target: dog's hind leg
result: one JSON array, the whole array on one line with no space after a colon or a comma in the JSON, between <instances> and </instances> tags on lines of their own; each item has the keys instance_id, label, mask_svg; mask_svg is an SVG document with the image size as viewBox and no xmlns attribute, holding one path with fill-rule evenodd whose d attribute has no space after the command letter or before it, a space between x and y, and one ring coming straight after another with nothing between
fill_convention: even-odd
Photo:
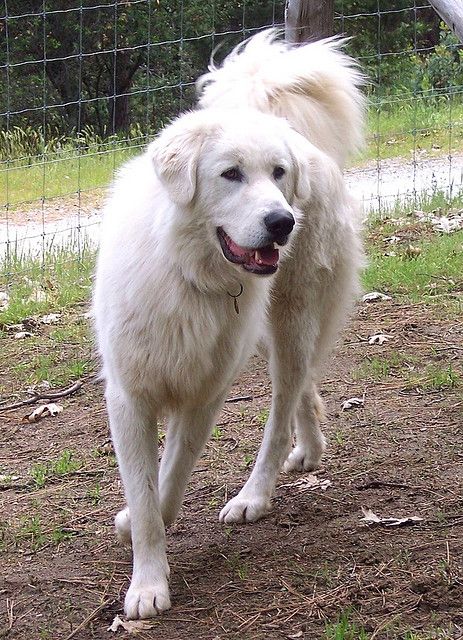
<instances>
[{"instance_id":1,"label":"dog's hind leg","mask_svg":"<svg viewBox=\"0 0 463 640\"><path fill-rule=\"evenodd\" d=\"M195 464L201 454L214 426L215 420L223 402L223 396L207 406L197 409L180 411L170 418L168 425L165 448L162 458L160 470L160 486L161 506L164 523L167 527L175 520L181 507L187 484Z\"/></svg>"},{"instance_id":2,"label":"dog's hind leg","mask_svg":"<svg viewBox=\"0 0 463 640\"><path fill-rule=\"evenodd\" d=\"M113 440L130 515L131 534L133 553L133 571L131 583L125 599L125 612L128 618L149 618L170 607L170 601L168 584L169 570L166 555L164 526L160 509L158 483L158 454L156 420L154 415L144 410L136 400L109 385L106 394L106 398ZM116 517L116 527L129 518L128 514L125 510Z\"/></svg>"},{"instance_id":3,"label":"dog's hind leg","mask_svg":"<svg viewBox=\"0 0 463 640\"><path fill-rule=\"evenodd\" d=\"M319 424L325 420L324 404L316 389L315 385L309 384L309 390L304 392L301 398L296 415L296 426L295 431L296 445L285 462L284 467L284 472L299 471L310 471L318 467L322 455L326 445L324 437Z\"/></svg>"}]
</instances>

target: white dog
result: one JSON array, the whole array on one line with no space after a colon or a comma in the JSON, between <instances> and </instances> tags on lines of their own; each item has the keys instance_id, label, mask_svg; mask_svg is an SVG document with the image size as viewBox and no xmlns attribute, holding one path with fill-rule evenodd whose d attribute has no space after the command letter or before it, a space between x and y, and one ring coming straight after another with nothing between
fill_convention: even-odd
<instances>
[{"instance_id":1,"label":"white dog","mask_svg":"<svg viewBox=\"0 0 463 640\"><path fill-rule=\"evenodd\" d=\"M164 130L143 155L126 164L116 180L106 208L94 296L94 310L100 352L102 356L110 424L128 507L116 515L117 534L133 546L133 576L124 604L128 618L147 618L170 607L164 528L177 516L191 471L208 438L230 386L258 342L265 340L272 375L273 401L263 443L250 478L240 493L225 506L219 517L224 522L254 521L267 512L277 476L289 452L292 428L296 433L296 446L286 462L286 470L305 470L317 465L325 444L319 426L323 406L314 386L319 369L355 295L361 255L353 206L346 192L340 167L346 155L360 143L363 101L358 90L360 76L333 40L291 49L267 33L257 35L201 80L202 95L199 110L183 115ZM165 452L158 472L157 418L169 417Z\"/></svg>"}]
</instances>

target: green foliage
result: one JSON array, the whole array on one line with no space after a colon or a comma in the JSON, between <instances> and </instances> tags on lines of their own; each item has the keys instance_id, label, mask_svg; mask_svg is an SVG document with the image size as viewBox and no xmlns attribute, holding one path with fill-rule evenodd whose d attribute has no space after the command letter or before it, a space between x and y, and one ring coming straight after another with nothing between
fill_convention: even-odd
<instances>
[{"instance_id":1,"label":"green foliage","mask_svg":"<svg viewBox=\"0 0 463 640\"><path fill-rule=\"evenodd\" d=\"M444 23L441 23L440 37L440 41L432 53L421 59L416 55L415 60L419 71L418 76L419 87L423 92L439 93L443 91L452 93L457 90L461 90L463 86L463 51L459 46L459 41Z\"/></svg>"},{"instance_id":2,"label":"green foliage","mask_svg":"<svg viewBox=\"0 0 463 640\"><path fill-rule=\"evenodd\" d=\"M144 130L159 129L170 117L191 104L194 92L193 80L205 70L211 51L220 42L216 34L224 33L228 48L252 29L271 24L282 18L283 4L278 4L279 16L275 16L275 3L261 0L251 3L231 2L216 3L212 0L147 0L134 3L83 0L77 5L74 0L47 3L45 14L42 0L29 0L26 13L23 0L8 0L8 19L0 21L0 65L7 70L8 91L0 92L0 110L5 113L9 112L8 129L30 125L34 128L57 126L61 132L81 131L90 124L102 137L129 130L131 123L140 123Z\"/></svg>"}]
</instances>

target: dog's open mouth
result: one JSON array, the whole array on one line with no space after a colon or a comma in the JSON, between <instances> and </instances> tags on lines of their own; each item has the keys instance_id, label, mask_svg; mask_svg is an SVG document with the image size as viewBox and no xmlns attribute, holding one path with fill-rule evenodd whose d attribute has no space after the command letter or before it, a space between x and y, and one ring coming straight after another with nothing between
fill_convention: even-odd
<instances>
[{"instance_id":1,"label":"dog's open mouth","mask_svg":"<svg viewBox=\"0 0 463 640\"><path fill-rule=\"evenodd\" d=\"M239 264L246 270L256 274L267 275L275 273L278 267L279 251L273 244L257 248L248 248L242 247L235 243L226 233L222 228L218 228L217 233L224 256L232 263Z\"/></svg>"}]
</instances>

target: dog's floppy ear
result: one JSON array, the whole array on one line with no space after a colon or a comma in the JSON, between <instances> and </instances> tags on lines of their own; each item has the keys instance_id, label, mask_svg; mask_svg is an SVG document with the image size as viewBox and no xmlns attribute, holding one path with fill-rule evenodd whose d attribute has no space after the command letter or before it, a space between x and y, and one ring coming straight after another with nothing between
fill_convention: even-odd
<instances>
[{"instance_id":1,"label":"dog's floppy ear","mask_svg":"<svg viewBox=\"0 0 463 640\"><path fill-rule=\"evenodd\" d=\"M181 205L188 205L193 199L196 188L197 165L202 145L206 136L212 128L203 111L189 113L180 117L165 129L161 133L156 140L149 145L148 152L152 159L157 174L174 202Z\"/></svg>"},{"instance_id":2,"label":"dog's floppy ear","mask_svg":"<svg viewBox=\"0 0 463 640\"><path fill-rule=\"evenodd\" d=\"M310 200L312 195L312 183L313 152L314 147L300 134L292 130L289 137L289 149L293 162L295 170L295 175L294 194L297 199L305 202Z\"/></svg>"},{"instance_id":3,"label":"dog's floppy ear","mask_svg":"<svg viewBox=\"0 0 463 640\"><path fill-rule=\"evenodd\" d=\"M330 194L337 193L342 176L336 162L325 153L316 147L300 134L292 130L289 139L289 148L295 167L296 178L294 188L295 197L302 202L307 202L316 199L320 199L324 202L329 202L331 198Z\"/></svg>"}]
</instances>

